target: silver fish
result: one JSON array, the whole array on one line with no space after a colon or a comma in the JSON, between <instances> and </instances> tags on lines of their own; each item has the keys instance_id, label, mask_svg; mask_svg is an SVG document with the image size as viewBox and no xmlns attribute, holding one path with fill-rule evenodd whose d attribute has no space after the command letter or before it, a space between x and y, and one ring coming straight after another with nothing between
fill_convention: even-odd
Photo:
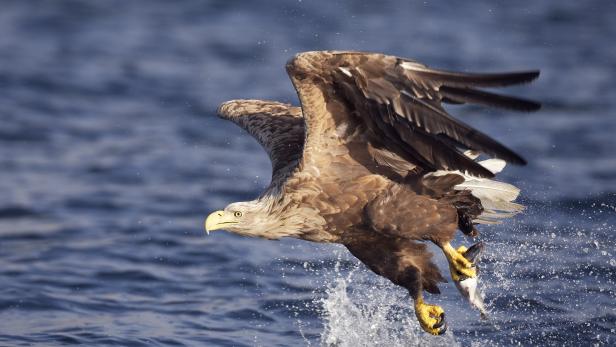
<instances>
[{"instance_id":1,"label":"silver fish","mask_svg":"<svg viewBox=\"0 0 616 347\"><path fill-rule=\"evenodd\" d=\"M458 281L454 281L456 286L460 292L468 301L473 307L479 310L482 319L487 319L487 312L483 300L483 295L477 287L478 283L479 267L476 268L477 273L477 277L463 277ZM470 247L464 254L465 258L475 264L479 257L483 249L483 242L478 242Z\"/></svg>"}]
</instances>

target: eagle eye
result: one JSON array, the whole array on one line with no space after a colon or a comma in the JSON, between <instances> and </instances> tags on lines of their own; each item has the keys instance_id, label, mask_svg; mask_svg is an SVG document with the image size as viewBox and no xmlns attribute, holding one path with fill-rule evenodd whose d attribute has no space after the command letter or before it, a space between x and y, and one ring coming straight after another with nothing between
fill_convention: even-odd
<instances>
[{"instance_id":1,"label":"eagle eye","mask_svg":"<svg viewBox=\"0 0 616 347\"><path fill-rule=\"evenodd\" d=\"M237 219L238 218L242 217L242 212L238 211L236 211L235 213L234 211L234 215Z\"/></svg>"}]
</instances>

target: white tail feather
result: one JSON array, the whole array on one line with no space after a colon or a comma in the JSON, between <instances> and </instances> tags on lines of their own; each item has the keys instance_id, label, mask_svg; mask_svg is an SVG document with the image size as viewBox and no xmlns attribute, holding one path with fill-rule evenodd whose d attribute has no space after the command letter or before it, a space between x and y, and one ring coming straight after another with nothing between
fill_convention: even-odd
<instances>
[{"instance_id":1,"label":"white tail feather","mask_svg":"<svg viewBox=\"0 0 616 347\"><path fill-rule=\"evenodd\" d=\"M518 196L520 192L519 188L507 183L492 180L484 178L480 178L467 175L459 171L448 171L440 170L429 174L431 175L440 176L448 174L457 174L464 177L465 181L455 186L454 189L459 190L470 190L472 195L480 199L484 212L474 220L474 222L484 224L498 224L500 219L511 217L524 210L524 206L517 203L513 202ZM494 174L501 172L505 168L506 162L500 159L490 159L478 162ZM474 159L474 154L469 152L468 156Z\"/></svg>"},{"instance_id":2,"label":"white tail feather","mask_svg":"<svg viewBox=\"0 0 616 347\"><path fill-rule=\"evenodd\" d=\"M510 202L514 200L518 197L520 190L516 187L507 183L484 179L482 180L470 179L456 186L455 189L462 188L467 189L472 191L473 195L480 199L503 201L507 201Z\"/></svg>"}]
</instances>

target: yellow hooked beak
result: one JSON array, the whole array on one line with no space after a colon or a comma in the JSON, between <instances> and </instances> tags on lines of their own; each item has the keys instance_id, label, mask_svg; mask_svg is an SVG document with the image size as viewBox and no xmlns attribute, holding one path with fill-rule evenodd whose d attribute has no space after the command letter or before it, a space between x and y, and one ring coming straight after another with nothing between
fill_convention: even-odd
<instances>
[{"instance_id":1,"label":"yellow hooked beak","mask_svg":"<svg viewBox=\"0 0 616 347\"><path fill-rule=\"evenodd\" d=\"M237 222L227 217L224 211L215 211L209 215L205 221L205 230L209 236L210 231L221 229L228 225L233 224L237 224Z\"/></svg>"}]
</instances>

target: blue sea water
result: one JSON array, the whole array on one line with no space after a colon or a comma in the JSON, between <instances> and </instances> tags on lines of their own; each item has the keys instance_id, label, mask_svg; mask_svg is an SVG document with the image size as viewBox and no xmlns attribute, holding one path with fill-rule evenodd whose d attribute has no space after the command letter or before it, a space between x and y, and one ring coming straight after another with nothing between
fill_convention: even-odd
<instances>
[{"instance_id":1,"label":"blue sea water","mask_svg":"<svg viewBox=\"0 0 616 347\"><path fill-rule=\"evenodd\" d=\"M0 4L0 346L55 346L77 344L92 346L379 346L448 345L478 346L513 345L616 345L616 62L616 3L608 1L484 1L462 2L337 0L333 1L33 1L3 0ZM383 52L413 58L435 67L473 71L491 71L539 68L543 74L537 82L511 91L544 102L539 113L522 114L471 107L451 107L451 112L527 156L529 166L508 168L501 178L522 188L526 213L503 225L480 228L487 250L481 264L482 284L491 319L484 321L460 297L452 283L442 285L442 295L428 298L446 308L450 329L444 337L427 336L419 329L405 292L368 271L341 246L313 244L297 240L265 241L216 232L206 238L202 224L206 214L231 202L254 198L269 183L270 163L258 144L240 129L215 117L216 105L233 98L263 98L298 103L283 64L296 52L323 49L352 49ZM444 259L437 257L442 270L447 271Z\"/></svg>"}]
</instances>

